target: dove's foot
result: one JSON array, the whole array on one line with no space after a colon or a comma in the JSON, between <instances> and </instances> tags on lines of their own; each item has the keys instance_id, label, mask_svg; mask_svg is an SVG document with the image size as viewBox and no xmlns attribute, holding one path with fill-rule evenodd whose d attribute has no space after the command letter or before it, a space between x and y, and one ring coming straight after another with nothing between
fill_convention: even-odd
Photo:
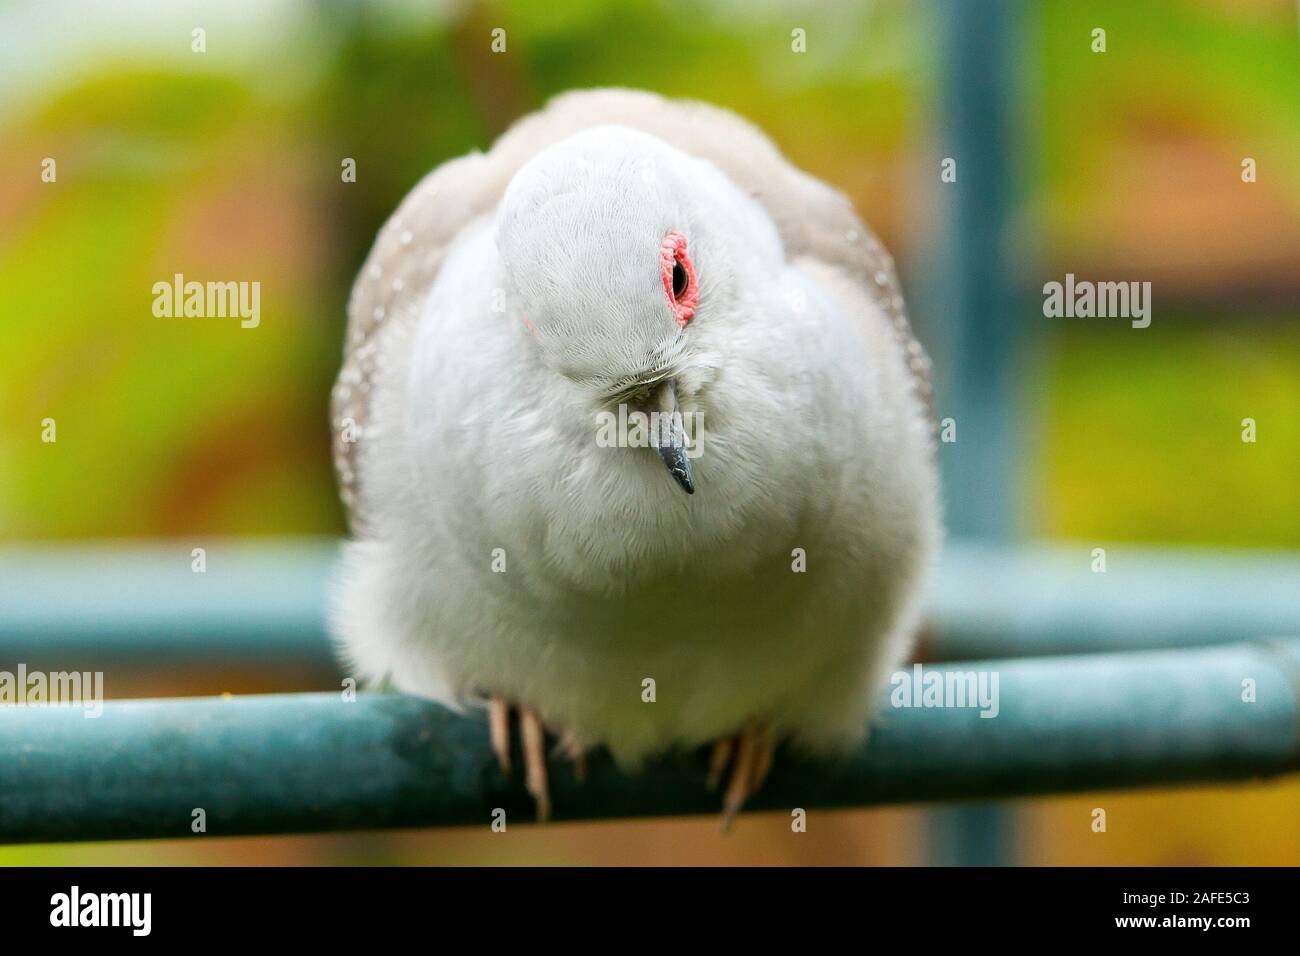
<instances>
[{"instance_id":1,"label":"dove's foot","mask_svg":"<svg viewBox=\"0 0 1300 956\"><path fill-rule=\"evenodd\" d=\"M754 723L738 734L718 740L713 749L707 783L710 790L717 789L729 767L730 773L724 797L722 826L724 831L729 830L736 815L751 796L758 791L771 768L777 741L770 727Z\"/></svg>"},{"instance_id":2,"label":"dove's foot","mask_svg":"<svg viewBox=\"0 0 1300 956\"><path fill-rule=\"evenodd\" d=\"M548 769L545 748L545 728L537 711L522 707L518 709L526 788L535 800L538 822L545 822L550 818L551 808L548 780ZM511 704L503 697L491 696L488 703L488 712L491 746L501 768L506 775L511 774ZM585 779L585 753L575 745L570 744L565 747L574 765L574 775L580 783Z\"/></svg>"},{"instance_id":3,"label":"dove's foot","mask_svg":"<svg viewBox=\"0 0 1300 956\"><path fill-rule=\"evenodd\" d=\"M536 711L520 707L519 719L525 774L525 786L535 801L538 822L548 821L551 812L543 725ZM502 697L494 696L489 699L488 708L490 738L493 751L504 774L511 774L511 704Z\"/></svg>"}]
</instances>

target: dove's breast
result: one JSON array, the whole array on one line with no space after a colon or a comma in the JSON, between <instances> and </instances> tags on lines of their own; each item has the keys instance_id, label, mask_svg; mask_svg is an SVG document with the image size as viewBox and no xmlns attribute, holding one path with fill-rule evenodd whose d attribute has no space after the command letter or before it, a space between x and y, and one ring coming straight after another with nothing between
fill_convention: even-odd
<instances>
[{"instance_id":1,"label":"dove's breast","mask_svg":"<svg viewBox=\"0 0 1300 956\"><path fill-rule=\"evenodd\" d=\"M417 317L394 327L384 348L391 359L370 403L375 426L359 459L362 482L385 507L371 540L350 545L334 621L345 651L361 676L390 678L402 689L454 701L479 692L499 693L532 707L583 744L605 744L629 762L672 744L694 745L730 732L759 713L807 743L827 745L857 738L881 670L897 663L911 628L914 596L937 537L934 478L923 417L917 415L905 358L885 315L856 282L814 261L795 262L776 285L800 294L799 310L781 296L764 295L736 304L750 316L752 333L717 342L699 322L701 366L683 375L682 407L703 419L704 447L694 464L697 493L686 497L649 448L604 448L597 442L600 409L583 390L542 366L528 336L526 308L505 302L490 217L474 221L454 243Z\"/></svg>"}]
</instances>

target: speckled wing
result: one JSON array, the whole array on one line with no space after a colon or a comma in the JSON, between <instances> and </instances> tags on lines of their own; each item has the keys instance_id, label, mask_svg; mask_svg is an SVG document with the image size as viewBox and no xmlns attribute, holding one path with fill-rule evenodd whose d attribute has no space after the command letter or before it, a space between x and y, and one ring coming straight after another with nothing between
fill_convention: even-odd
<instances>
[{"instance_id":1,"label":"speckled wing","mask_svg":"<svg viewBox=\"0 0 1300 956\"><path fill-rule=\"evenodd\" d=\"M790 257L810 255L860 281L887 315L913 375L916 392L927 409L931 406L930 360L911 332L891 257L857 215L847 197L791 165L756 127L730 112L703 103L668 100L654 94L630 90L602 89L564 94L512 126L487 153L476 153L444 163L415 186L380 232L352 291L343 365L332 395L334 455L341 496L355 532L364 532L367 507L358 479L357 453L371 420L370 394L382 357L383 333L397 323L414 322L453 238L472 220L494 210L516 170L540 150L587 127L613 122L640 129L717 165L769 212Z\"/></svg>"},{"instance_id":2,"label":"speckled wing","mask_svg":"<svg viewBox=\"0 0 1300 956\"><path fill-rule=\"evenodd\" d=\"M383 358L384 333L400 323L414 323L451 242L470 221L494 208L504 188L492 174L493 166L483 154L476 153L449 161L426 176L407 196L380 231L351 291L343 363L330 398L334 461L341 497L354 532L361 533L365 527L365 506L359 482L358 454L368 430L378 426L372 419L371 393Z\"/></svg>"}]
</instances>

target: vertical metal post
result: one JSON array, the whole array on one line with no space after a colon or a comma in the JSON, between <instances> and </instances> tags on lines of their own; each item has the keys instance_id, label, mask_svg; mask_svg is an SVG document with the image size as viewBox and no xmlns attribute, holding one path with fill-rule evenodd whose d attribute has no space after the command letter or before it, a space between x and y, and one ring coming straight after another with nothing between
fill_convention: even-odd
<instances>
[{"instance_id":1,"label":"vertical metal post","mask_svg":"<svg viewBox=\"0 0 1300 956\"><path fill-rule=\"evenodd\" d=\"M1017 449L1015 395L1017 348L1020 332L1009 264L1008 218L1015 161L1011 112L1015 0L961 0L937 7L942 29L941 126L946 156L956 160L956 182L943 184L948 226L939 273L944 298L937 335L945 344L939 363L937 414L956 420L956 442L941 444L949 535L1001 540L1013 536ZM993 804L944 808L931 819L931 863L989 866L1013 861L1009 813Z\"/></svg>"}]
</instances>

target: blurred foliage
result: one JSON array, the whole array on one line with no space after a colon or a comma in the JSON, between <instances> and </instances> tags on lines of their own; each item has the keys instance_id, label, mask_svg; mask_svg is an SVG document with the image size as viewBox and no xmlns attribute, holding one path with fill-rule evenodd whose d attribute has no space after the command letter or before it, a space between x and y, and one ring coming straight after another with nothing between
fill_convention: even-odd
<instances>
[{"instance_id":1,"label":"blurred foliage","mask_svg":"<svg viewBox=\"0 0 1300 956\"><path fill-rule=\"evenodd\" d=\"M1300 57L1296 56L1296 11L1290 3L1186 2L1182 0L1153 0L1140 4L1116 0L1096 0L1087 4L1049 2L1039 9L1033 54L1042 73L1040 130L1049 186L1060 209L1084 208L1099 190L1113 187L1103 174L1123 164L1123 145L1151 137L1180 138L1187 143L1202 138L1221 147L1230 164L1241 155L1268 155L1271 179L1292 215L1300 208ZM1107 30L1107 51L1101 56L1090 51L1090 33L1097 26ZM1154 175L1177 175L1173 168L1147 170Z\"/></svg>"},{"instance_id":2,"label":"blurred foliage","mask_svg":"<svg viewBox=\"0 0 1300 956\"><path fill-rule=\"evenodd\" d=\"M1206 299L1240 314L1243 298L1270 292L1274 302L1287 301L1294 320L1295 289L1300 283L1300 60L1296 53L1296 9L1286 2L1255 3L1098 0L1087 4L1055 2L1033 7L1029 63L1022 80L1029 112L1026 131L1038 140L1039 185L1029 200L1042 221L1034 239L1046 242L1051 258L1079 272L1136 273L1157 283L1164 301ZM1241 182L1241 161L1248 156L1258 163L1258 182ZM1091 30L1106 28L1107 50L1103 55L1091 51Z\"/></svg>"},{"instance_id":3,"label":"blurred foliage","mask_svg":"<svg viewBox=\"0 0 1300 956\"><path fill-rule=\"evenodd\" d=\"M1249 328L1241 317L1206 317L1200 322L1164 314L1141 333L1126 327L1086 326L1064 335L1047 355L1034 394L1046 398L1038 434L1045 468L1038 525L1061 535L1097 542L1142 540L1190 545L1300 547L1300 506L1295 471L1300 452L1300 324L1262 321ZM1256 422L1256 442L1242 442L1242 421L1249 417Z\"/></svg>"}]
</instances>

